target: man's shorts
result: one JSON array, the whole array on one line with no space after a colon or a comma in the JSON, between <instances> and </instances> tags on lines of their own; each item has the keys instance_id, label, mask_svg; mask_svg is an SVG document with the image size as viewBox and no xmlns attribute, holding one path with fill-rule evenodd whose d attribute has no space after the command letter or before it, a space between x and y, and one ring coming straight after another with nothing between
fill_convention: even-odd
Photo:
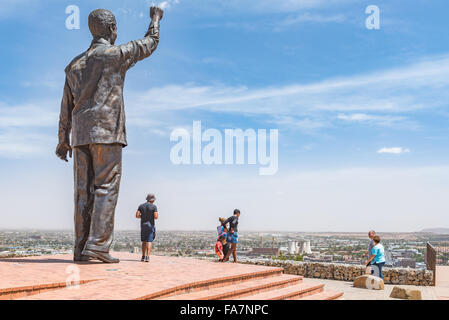
<instances>
[{"instance_id":1,"label":"man's shorts","mask_svg":"<svg viewBox=\"0 0 449 320\"><path fill-rule=\"evenodd\" d=\"M144 242L153 242L155 238L155 227L150 224L145 223L141 225L141 241Z\"/></svg>"},{"instance_id":2,"label":"man's shorts","mask_svg":"<svg viewBox=\"0 0 449 320\"><path fill-rule=\"evenodd\" d=\"M235 232L233 233L232 234L231 243L237 244L238 242L238 234L239 233Z\"/></svg>"}]
</instances>

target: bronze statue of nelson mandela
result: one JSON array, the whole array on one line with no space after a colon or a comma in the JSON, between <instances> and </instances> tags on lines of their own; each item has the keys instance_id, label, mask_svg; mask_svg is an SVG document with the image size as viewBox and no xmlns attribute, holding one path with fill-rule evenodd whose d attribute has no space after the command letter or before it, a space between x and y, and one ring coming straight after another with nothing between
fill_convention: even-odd
<instances>
[{"instance_id":1,"label":"bronze statue of nelson mandela","mask_svg":"<svg viewBox=\"0 0 449 320\"><path fill-rule=\"evenodd\" d=\"M74 158L74 209L75 236L74 261L87 261L93 258L108 263L118 263L119 259L109 256L109 250L113 239L114 217L119 190L121 175L122 149L127 145L126 137L123 89L126 72L139 61L148 57L156 50L159 40L159 23L163 15L163 10L153 6L150 10L151 23L144 38L118 46L114 45L117 35L116 18L109 10L98 9L90 13L88 23L93 39L89 49L72 60L65 70L66 76L59 121L59 143L56 149L57 156L67 162L67 154ZM72 136L70 144L70 131Z\"/></svg>"}]
</instances>

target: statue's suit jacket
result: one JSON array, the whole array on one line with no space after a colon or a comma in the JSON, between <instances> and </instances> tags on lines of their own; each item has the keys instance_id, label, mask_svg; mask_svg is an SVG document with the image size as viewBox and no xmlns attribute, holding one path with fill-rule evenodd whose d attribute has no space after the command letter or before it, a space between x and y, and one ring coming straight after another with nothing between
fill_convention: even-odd
<instances>
[{"instance_id":1,"label":"statue's suit jacket","mask_svg":"<svg viewBox=\"0 0 449 320\"><path fill-rule=\"evenodd\" d=\"M150 56L157 47L159 40L159 22L152 22L145 37L119 46L112 45L104 38L94 39L89 49L74 59L65 69L66 78L60 114L59 129L59 143L65 142L70 144L70 131L72 131L71 147L93 144L112 144L117 143L127 146L123 92L124 82L126 71L139 61Z\"/></svg>"}]
</instances>

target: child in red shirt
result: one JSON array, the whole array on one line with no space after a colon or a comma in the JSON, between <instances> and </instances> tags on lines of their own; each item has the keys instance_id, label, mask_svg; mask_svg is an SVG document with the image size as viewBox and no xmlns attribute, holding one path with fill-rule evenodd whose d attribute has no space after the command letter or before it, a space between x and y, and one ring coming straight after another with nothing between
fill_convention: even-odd
<instances>
[{"instance_id":1,"label":"child in red shirt","mask_svg":"<svg viewBox=\"0 0 449 320\"><path fill-rule=\"evenodd\" d=\"M223 241L225 241L225 240L224 236L220 236L217 241L215 245L215 252L219 258L220 263L222 261L224 257L223 250Z\"/></svg>"}]
</instances>

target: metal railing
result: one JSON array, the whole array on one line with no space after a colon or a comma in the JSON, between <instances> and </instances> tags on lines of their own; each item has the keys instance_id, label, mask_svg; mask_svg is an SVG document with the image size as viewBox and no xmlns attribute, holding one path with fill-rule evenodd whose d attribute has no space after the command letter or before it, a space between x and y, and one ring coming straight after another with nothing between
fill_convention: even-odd
<instances>
[{"instance_id":1,"label":"metal railing","mask_svg":"<svg viewBox=\"0 0 449 320\"><path fill-rule=\"evenodd\" d=\"M436 253L436 265L449 265L449 244L443 243L438 243L440 244L434 246Z\"/></svg>"},{"instance_id":2,"label":"metal railing","mask_svg":"<svg viewBox=\"0 0 449 320\"><path fill-rule=\"evenodd\" d=\"M434 247L428 242L427 241L426 248L426 252L425 259L427 270L431 270L433 273L433 282L435 286L436 278L436 261L437 253Z\"/></svg>"}]
</instances>

